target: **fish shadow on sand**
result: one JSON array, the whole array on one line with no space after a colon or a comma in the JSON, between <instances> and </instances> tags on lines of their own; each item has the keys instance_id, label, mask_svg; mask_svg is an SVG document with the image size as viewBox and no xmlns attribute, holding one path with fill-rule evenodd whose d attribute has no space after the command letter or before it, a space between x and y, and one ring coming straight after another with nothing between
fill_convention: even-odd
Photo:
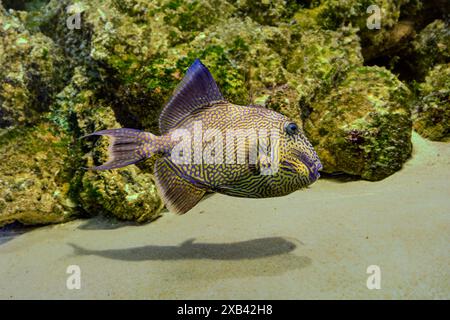
<instances>
[{"instance_id":1,"label":"fish shadow on sand","mask_svg":"<svg viewBox=\"0 0 450 320\"><path fill-rule=\"evenodd\" d=\"M189 239L179 245L174 246L166 245L168 246L151 245L139 247L120 249L97 250L87 249L71 243L68 244L74 249L74 255L95 255L111 259L131 261L160 260L193 260L198 259L221 260L229 260L258 259L291 253L297 246L295 243L281 237L270 237L230 243L196 243L194 239Z\"/></svg>"},{"instance_id":2,"label":"fish shadow on sand","mask_svg":"<svg viewBox=\"0 0 450 320\"><path fill-rule=\"evenodd\" d=\"M120 249L98 250L86 249L74 244L69 244L74 250L75 256L94 255L110 259L126 261L157 262L164 264L154 264L150 269L164 279L171 279L177 281L179 288L191 288L193 279L200 281L223 279L232 279L246 277L276 276L289 271L301 269L311 265L310 257L296 255L293 251L297 248L297 244L282 237L269 237L231 243L196 243L194 239L190 239L177 246L165 246L151 245L139 247ZM298 240L294 239L297 243L302 244Z\"/></svg>"}]
</instances>

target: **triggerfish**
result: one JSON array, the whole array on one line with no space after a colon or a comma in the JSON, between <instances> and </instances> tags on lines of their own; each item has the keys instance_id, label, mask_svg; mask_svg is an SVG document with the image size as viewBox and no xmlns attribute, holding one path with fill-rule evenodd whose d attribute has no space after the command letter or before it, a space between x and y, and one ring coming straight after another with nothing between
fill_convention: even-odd
<instances>
[{"instance_id":1,"label":"triggerfish","mask_svg":"<svg viewBox=\"0 0 450 320\"><path fill-rule=\"evenodd\" d=\"M259 105L242 106L233 104L225 100L209 70L197 59L189 68L185 76L162 111L159 120L160 136L134 129L126 128L103 130L88 135L108 136L110 140L108 161L102 165L89 169L98 170L114 169L137 163L155 155L157 159L154 166L154 176L159 193L168 209L176 213L183 214L195 206L207 192L216 192L232 196L252 198L276 197L286 195L311 184L319 178L319 171L322 166L317 154L297 124L285 116Z\"/></svg>"}]
</instances>

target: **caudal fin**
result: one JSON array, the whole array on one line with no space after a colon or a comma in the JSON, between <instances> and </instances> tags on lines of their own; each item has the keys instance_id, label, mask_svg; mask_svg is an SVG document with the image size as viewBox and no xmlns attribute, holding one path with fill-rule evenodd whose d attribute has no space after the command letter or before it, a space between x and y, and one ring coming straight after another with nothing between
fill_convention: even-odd
<instances>
[{"instance_id":1,"label":"caudal fin","mask_svg":"<svg viewBox=\"0 0 450 320\"><path fill-rule=\"evenodd\" d=\"M83 138L91 136L108 136L110 139L110 144L108 150L108 161L105 163L99 166L88 168L90 170L105 170L119 168L139 162L149 157L153 153L158 152L156 140L158 137L150 133L139 130L126 128L117 129L103 130L84 136Z\"/></svg>"}]
</instances>

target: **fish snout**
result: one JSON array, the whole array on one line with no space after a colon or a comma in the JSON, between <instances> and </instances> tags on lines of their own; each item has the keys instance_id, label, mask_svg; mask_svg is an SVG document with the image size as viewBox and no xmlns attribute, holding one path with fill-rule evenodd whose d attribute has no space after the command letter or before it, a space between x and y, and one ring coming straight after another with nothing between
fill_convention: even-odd
<instances>
[{"instance_id":1,"label":"fish snout","mask_svg":"<svg viewBox=\"0 0 450 320\"><path fill-rule=\"evenodd\" d=\"M320 175L319 171L323 168L323 167L320 161L319 161L315 163L314 164L312 167L308 167L308 168L310 172L309 176L311 180L311 182L313 182L319 179Z\"/></svg>"},{"instance_id":2,"label":"fish snout","mask_svg":"<svg viewBox=\"0 0 450 320\"><path fill-rule=\"evenodd\" d=\"M303 160L298 157L294 158L287 160L283 161L282 164L285 169L291 172L302 175L302 176L307 177L309 181L308 184L312 184L314 182L319 179L320 175L319 171L322 169L322 164L318 161Z\"/></svg>"},{"instance_id":3,"label":"fish snout","mask_svg":"<svg viewBox=\"0 0 450 320\"><path fill-rule=\"evenodd\" d=\"M319 179L320 175L319 171L323 168L323 167L316 154L313 158L308 155L304 153L299 154L299 158L308 170L309 172L309 179L311 183L312 183Z\"/></svg>"}]
</instances>

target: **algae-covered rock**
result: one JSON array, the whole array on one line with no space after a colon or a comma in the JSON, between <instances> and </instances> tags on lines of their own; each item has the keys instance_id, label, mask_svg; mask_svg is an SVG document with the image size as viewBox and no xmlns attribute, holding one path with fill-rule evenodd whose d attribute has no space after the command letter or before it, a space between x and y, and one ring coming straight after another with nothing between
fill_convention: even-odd
<instances>
[{"instance_id":1,"label":"algae-covered rock","mask_svg":"<svg viewBox=\"0 0 450 320\"><path fill-rule=\"evenodd\" d=\"M386 0L348 0L344 1L336 0L322 0L314 10L314 15L316 18L317 24L324 28L334 30L344 25L350 25L359 29L358 35L361 37L361 42L364 57L369 60L377 57L393 48L400 46L414 35L414 29L409 20L399 23L402 16L409 16L420 10L422 6L421 0L400 0L396 1ZM379 27L375 26L375 20L379 15Z\"/></svg>"},{"instance_id":2,"label":"algae-covered rock","mask_svg":"<svg viewBox=\"0 0 450 320\"><path fill-rule=\"evenodd\" d=\"M59 1L53 0L45 7L45 19L40 22L42 30L48 34L53 33L55 41L64 47L73 64L77 66L84 65L101 79L103 87L101 92L105 96L110 95L110 101L120 123L124 126L128 126L156 131L158 126L157 119L162 106L178 83L187 66L188 60L183 64L178 62L187 52L180 52L175 48L178 44L190 41L205 28L226 18L234 8L225 1L140 1L136 0L104 1L79 1L73 9L69 0ZM81 24L80 29L66 30L66 16L57 13L64 12L68 7L74 15L79 13ZM32 23L37 24L40 18L34 18Z\"/></svg>"},{"instance_id":3,"label":"algae-covered rock","mask_svg":"<svg viewBox=\"0 0 450 320\"><path fill-rule=\"evenodd\" d=\"M260 100L255 101L257 104L264 105L268 108L281 113L285 115L301 126L302 122L300 111L299 96L298 91L287 84L281 86L273 88L267 96L263 96L259 97Z\"/></svg>"},{"instance_id":4,"label":"algae-covered rock","mask_svg":"<svg viewBox=\"0 0 450 320\"><path fill-rule=\"evenodd\" d=\"M25 224L43 224L63 222L74 217L78 212L77 204L73 200L70 184L74 174L73 161L70 148L71 140L53 126L46 124L41 124L33 128L3 129L0 133L0 226L16 221Z\"/></svg>"},{"instance_id":5,"label":"algae-covered rock","mask_svg":"<svg viewBox=\"0 0 450 320\"><path fill-rule=\"evenodd\" d=\"M426 26L417 36L412 43L412 54L411 63L416 75L416 79L423 79L428 72L437 64L442 64L450 61L450 27L449 23L438 19Z\"/></svg>"},{"instance_id":6,"label":"algae-covered rock","mask_svg":"<svg viewBox=\"0 0 450 320\"><path fill-rule=\"evenodd\" d=\"M76 177L72 180L71 185L75 195L75 200L79 205L82 211L91 215L102 214L110 215L123 220L134 220L140 222L152 220L159 216L163 206L156 189L154 181L149 173L141 170L134 165L120 170L96 171L88 171L80 165L77 169ZM57 97L51 119L61 127L78 135L84 135L103 129L119 128L120 124L116 120L114 112L104 99L99 98L94 90L96 83L88 78L84 68L77 68L69 85L65 87ZM86 140L78 140L78 155L83 156L83 149L93 151L86 155L83 166L92 166L94 161L104 163L107 159L107 141L101 141L97 143Z\"/></svg>"},{"instance_id":7,"label":"algae-covered rock","mask_svg":"<svg viewBox=\"0 0 450 320\"><path fill-rule=\"evenodd\" d=\"M253 20L261 24L274 25L278 24L281 22L288 21L292 18L296 11L302 7L301 1L289 0L263 0L259 1L245 0L231 0L229 1L237 10L237 15L242 16L249 17ZM308 2L307 0L302 2Z\"/></svg>"},{"instance_id":8,"label":"algae-covered rock","mask_svg":"<svg viewBox=\"0 0 450 320\"><path fill-rule=\"evenodd\" d=\"M83 211L91 215L104 214L125 220L133 220L141 222L152 220L159 216L163 205L156 191L156 187L151 175L134 166L118 170L98 171L88 171L80 166L77 171L76 179L72 179L72 188L75 192L75 199ZM61 127L78 135L85 135L100 130L120 127L113 110L106 100L98 96L101 89L96 81L88 76L88 71L83 67L78 67L74 70L71 82L58 95L52 114L51 119ZM107 161L107 141L97 142L85 139L79 141L79 152L81 157L83 150L93 150L86 155L83 166L92 166L94 161L98 163Z\"/></svg>"},{"instance_id":9,"label":"algae-covered rock","mask_svg":"<svg viewBox=\"0 0 450 320\"><path fill-rule=\"evenodd\" d=\"M8 13L0 6L0 127L6 127L19 124L31 124L39 120L43 112L48 111L54 96L60 89L62 85L62 77L64 73L64 67L60 49L54 44L52 40L41 33L31 34L24 26L17 16Z\"/></svg>"},{"instance_id":10,"label":"algae-covered rock","mask_svg":"<svg viewBox=\"0 0 450 320\"><path fill-rule=\"evenodd\" d=\"M414 113L414 129L424 137L433 140L450 140L450 64L441 64L432 69L426 78L425 82L420 84L419 89L419 98L416 109Z\"/></svg>"},{"instance_id":11,"label":"algae-covered rock","mask_svg":"<svg viewBox=\"0 0 450 320\"><path fill-rule=\"evenodd\" d=\"M412 57L411 64L417 64L417 74L425 74L433 65L448 63L448 26L440 19L429 25L410 43L414 34L410 18L421 9L421 2L414 0L388 1L347 0L300 1L282 0L267 1L227 0L93 0L3 1L9 10L0 9L0 127L31 125L36 126L9 131L3 137L10 137L13 132L23 132L24 143L39 143L30 132L49 131L66 146L54 168L64 173L64 184L62 200L41 196L49 207L27 217L26 223L42 223L47 212L49 222L57 221L63 211L65 216L106 214L129 220L147 221L159 217L162 206L152 176L152 162L110 171L88 171L83 168L106 161L106 140L80 139L83 135L107 128L129 127L158 133L158 119L160 111L192 62L198 58L210 69L225 97L236 104L260 104L280 112L300 123L304 120L305 131L317 149L327 172L341 171L371 180L382 179L400 168L411 152L410 133L411 129L409 93L405 86L386 69L374 67L363 67L364 63L388 52L393 56L402 48ZM418 132L435 136L446 135L445 80L437 80L437 70L421 85L415 125ZM368 9L371 4L381 7L381 30L367 29ZM0 211L21 213L31 207L26 200L18 201L18 192L15 202L0 201ZM34 186L46 185L49 177L36 175ZM18 157L12 148L0 146L7 157ZM1 170L17 170L14 166L4 163ZM67 198L71 200L70 210L63 206ZM54 147L44 143L52 156ZM15 184L10 178L6 190ZM50 171L43 162L36 164ZM444 74L447 67L438 69Z\"/></svg>"},{"instance_id":12,"label":"algae-covered rock","mask_svg":"<svg viewBox=\"0 0 450 320\"><path fill-rule=\"evenodd\" d=\"M51 109L51 113L48 118L61 128L77 137L83 136L96 131L109 128L120 127L120 124L117 122L115 114L109 102L101 96L102 91L102 87L94 77L88 76L89 72L84 66L74 68L70 82L57 95Z\"/></svg>"},{"instance_id":13,"label":"algae-covered rock","mask_svg":"<svg viewBox=\"0 0 450 320\"><path fill-rule=\"evenodd\" d=\"M296 25L282 24L278 26L261 25L248 17L241 17L242 10L251 6L246 2L182 1L176 2L166 1L153 2L139 1L80 1L78 7L82 15L82 30L66 30L63 18L49 19L43 24L48 31L51 25L61 44L71 52L78 47L84 48L83 54L76 54L95 68L103 79L103 92L111 95L111 105L122 125L157 131L157 119L160 111L185 71L196 58L200 58L210 68L226 98L236 103L245 104L256 101L264 103L273 90L287 85L300 92L298 99L305 99L323 83L328 84L352 65L360 65L362 61L358 39L354 29L348 28L335 31L304 31ZM69 1L51 1L47 7L46 16L52 16L48 11L61 11L68 6ZM283 18L292 15L292 8L299 5L289 3L289 13L282 13ZM280 7L273 3L267 4L261 3L262 7ZM206 24L204 17L208 17Z\"/></svg>"},{"instance_id":14,"label":"algae-covered rock","mask_svg":"<svg viewBox=\"0 0 450 320\"><path fill-rule=\"evenodd\" d=\"M43 6L49 0L2 0L1 2L6 9L23 10L29 11L30 10L36 10Z\"/></svg>"},{"instance_id":15,"label":"algae-covered rock","mask_svg":"<svg viewBox=\"0 0 450 320\"><path fill-rule=\"evenodd\" d=\"M336 31L326 30L298 30L294 28L291 35L289 52L282 60L284 79L281 84L264 86L256 84L252 86L257 94L257 103L262 104L276 111L280 112L301 123L301 111L308 112L309 104L319 96L326 93L334 86L339 83L351 68L362 65L363 61L359 44L359 39L356 34L356 29L348 28L343 28ZM263 65L258 70L271 69Z\"/></svg>"},{"instance_id":16,"label":"algae-covered rock","mask_svg":"<svg viewBox=\"0 0 450 320\"><path fill-rule=\"evenodd\" d=\"M297 90L302 107L307 107L310 102L318 96L327 92L334 86L339 83L349 70L356 66L361 66L363 62L359 40L355 29L345 27L337 31L323 30L307 30L303 31L298 34L298 40L292 46L292 50L286 59L287 71L291 73L291 83Z\"/></svg>"},{"instance_id":17,"label":"algae-covered rock","mask_svg":"<svg viewBox=\"0 0 450 320\"><path fill-rule=\"evenodd\" d=\"M409 90L393 75L387 69L376 67L358 67L350 72L342 83L321 100L314 101L311 106L311 111L304 123L304 129L311 142L315 147L324 166L324 171L329 173L340 172L356 175L368 180L380 180L400 169L402 165L410 155L412 147L410 138L412 125L410 120L409 99Z\"/></svg>"},{"instance_id":18,"label":"algae-covered rock","mask_svg":"<svg viewBox=\"0 0 450 320\"><path fill-rule=\"evenodd\" d=\"M82 207L87 211L113 216L123 220L131 220L139 222L144 222L153 220L160 216L161 211L164 207L164 204L159 196L153 179L151 174L143 172L137 167L133 165L113 171L94 172L90 171L83 176L82 183L83 188L80 195Z\"/></svg>"}]
</instances>

